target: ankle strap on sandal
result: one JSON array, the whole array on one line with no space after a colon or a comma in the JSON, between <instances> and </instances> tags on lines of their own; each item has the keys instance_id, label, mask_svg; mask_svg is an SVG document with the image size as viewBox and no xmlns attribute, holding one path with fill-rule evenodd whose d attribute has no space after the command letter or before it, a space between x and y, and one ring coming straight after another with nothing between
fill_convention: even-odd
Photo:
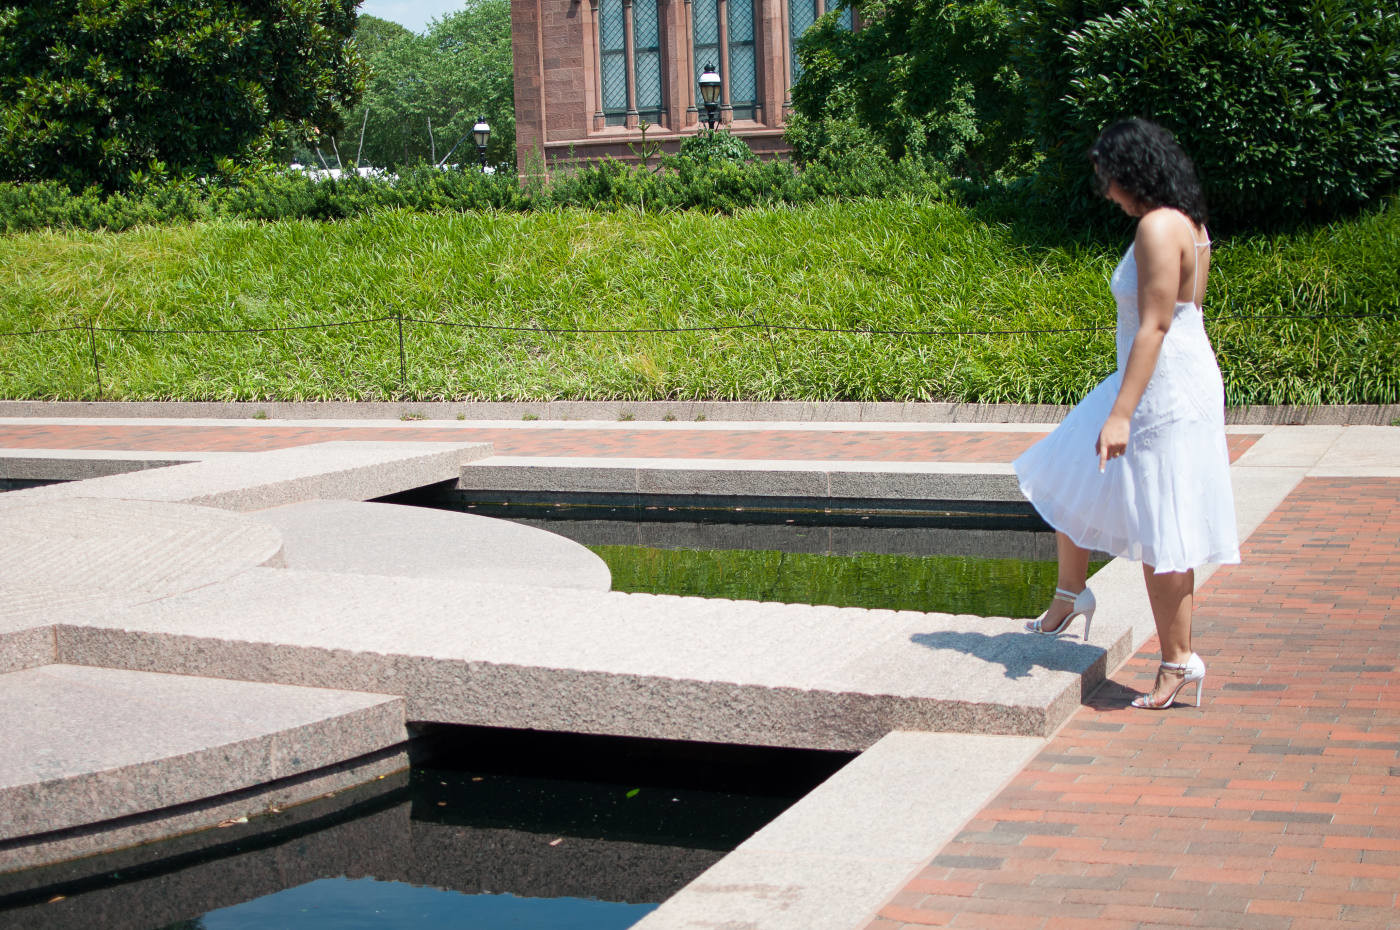
<instances>
[{"instance_id":1,"label":"ankle strap on sandal","mask_svg":"<svg viewBox=\"0 0 1400 930\"><path fill-rule=\"evenodd\" d=\"M1072 592L1056 586L1054 597L1056 599L1073 603L1079 596L1083 592Z\"/></svg>"}]
</instances>

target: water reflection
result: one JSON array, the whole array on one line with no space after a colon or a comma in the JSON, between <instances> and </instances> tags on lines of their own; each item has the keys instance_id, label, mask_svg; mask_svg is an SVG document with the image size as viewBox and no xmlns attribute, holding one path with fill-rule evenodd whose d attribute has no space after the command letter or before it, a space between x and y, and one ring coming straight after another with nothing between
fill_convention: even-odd
<instances>
[{"instance_id":1,"label":"water reflection","mask_svg":"<svg viewBox=\"0 0 1400 930\"><path fill-rule=\"evenodd\" d=\"M340 878L318 880L170 926L164 930L273 930L285 927L300 930L418 930L425 928L509 928L513 930L624 930L656 908L656 904L624 904L576 898L526 898L507 893L469 895L454 891L381 880Z\"/></svg>"},{"instance_id":2,"label":"water reflection","mask_svg":"<svg viewBox=\"0 0 1400 930\"><path fill-rule=\"evenodd\" d=\"M182 930L449 927L574 930L620 930L635 923L848 761L848 754L433 725L417 727L412 751L419 766L325 798L237 823L109 854L0 875L0 926L10 930Z\"/></svg>"},{"instance_id":3,"label":"water reflection","mask_svg":"<svg viewBox=\"0 0 1400 930\"><path fill-rule=\"evenodd\" d=\"M10 930L199 928L442 927L574 927L590 930L627 927L717 861L726 850L706 836L685 840L685 824L710 817L724 797L697 800L684 792L668 793L664 804L676 809L671 820L634 816L613 812L591 817L602 793L626 800L626 788L582 784L573 794L564 782L482 778L477 796L462 793L474 775L415 770L413 786L405 773L356 791L236 825L97 858L14 874L0 878L0 924ZM745 812L761 819L737 827L746 836L790 802L762 799ZM523 827L511 800L542 803ZM657 800L636 809L654 812L660 805Z\"/></svg>"}]
</instances>

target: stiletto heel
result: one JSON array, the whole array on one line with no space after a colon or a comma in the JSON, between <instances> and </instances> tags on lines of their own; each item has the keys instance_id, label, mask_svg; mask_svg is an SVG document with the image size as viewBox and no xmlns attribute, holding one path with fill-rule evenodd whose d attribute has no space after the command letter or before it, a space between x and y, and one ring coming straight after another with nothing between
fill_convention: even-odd
<instances>
[{"instance_id":1,"label":"stiletto heel","mask_svg":"<svg viewBox=\"0 0 1400 930\"><path fill-rule=\"evenodd\" d=\"M1204 663L1194 651L1185 663L1161 663L1158 671L1182 672L1182 678L1170 692L1158 703L1152 703L1150 692L1132 700L1132 707L1150 709L1165 709L1173 705L1178 694L1187 684L1195 683L1196 687L1196 699L1195 706L1201 706L1201 698L1205 673Z\"/></svg>"},{"instance_id":2,"label":"stiletto heel","mask_svg":"<svg viewBox=\"0 0 1400 930\"><path fill-rule=\"evenodd\" d=\"M1080 592L1076 593L1057 587L1053 599L1073 604L1072 609L1054 629L1044 627L1045 613L1035 620L1025 623L1025 629L1030 632L1047 635L1058 636L1066 631L1074 618L1083 615L1085 622L1083 641L1088 641L1093 615L1096 609L1096 600L1091 590L1086 587Z\"/></svg>"}]
</instances>

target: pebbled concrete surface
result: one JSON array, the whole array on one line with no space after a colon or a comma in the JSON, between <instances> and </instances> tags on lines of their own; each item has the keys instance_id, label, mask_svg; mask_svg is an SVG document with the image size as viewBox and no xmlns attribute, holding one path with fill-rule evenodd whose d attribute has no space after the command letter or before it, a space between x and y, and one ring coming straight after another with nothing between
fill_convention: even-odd
<instances>
[{"instance_id":1,"label":"pebbled concrete surface","mask_svg":"<svg viewBox=\"0 0 1400 930\"><path fill-rule=\"evenodd\" d=\"M551 532L471 514L371 502L317 500L285 505L251 513L248 519L277 529L283 544L283 562L287 568L347 574L441 579L512 585L609 590L612 576L603 560L581 545Z\"/></svg>"},{"instance_id":2,"label":"pebbled concrete surface","mask_svg":"<svg viewBox=\"0 0 1400 930\"><path fill-rule=\"evenodd\" d=\"M212 508L134 500L77 497L81 484L64 486L71 493L56 500L43 500L45 488L1 494L11 506L0 506L0 618L0 632L27 628L72 614L88 616L123 605L134 604L217 582L254 566L281 564L281 538L276 530Z\"/></svg>"}]
</instances>

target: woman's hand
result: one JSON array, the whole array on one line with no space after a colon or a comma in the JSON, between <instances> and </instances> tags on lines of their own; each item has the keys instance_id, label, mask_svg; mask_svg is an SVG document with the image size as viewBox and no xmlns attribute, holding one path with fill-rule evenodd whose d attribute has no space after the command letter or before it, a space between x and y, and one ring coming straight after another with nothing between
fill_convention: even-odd
<instances>
[{"instance_id":1,"label":"woman's hand","mask_svg":"<svg viewBox=\"0 0 1400 930\"><path fill-rule=\"evenodd\" d=\"M1099 458L1099 471L1103 474L1108 460L1121 456L1125 453L1130 433L1130 418L1112 412L1106 421L1098 437L1096 448Z\"/></svg>"}]
</instances>

